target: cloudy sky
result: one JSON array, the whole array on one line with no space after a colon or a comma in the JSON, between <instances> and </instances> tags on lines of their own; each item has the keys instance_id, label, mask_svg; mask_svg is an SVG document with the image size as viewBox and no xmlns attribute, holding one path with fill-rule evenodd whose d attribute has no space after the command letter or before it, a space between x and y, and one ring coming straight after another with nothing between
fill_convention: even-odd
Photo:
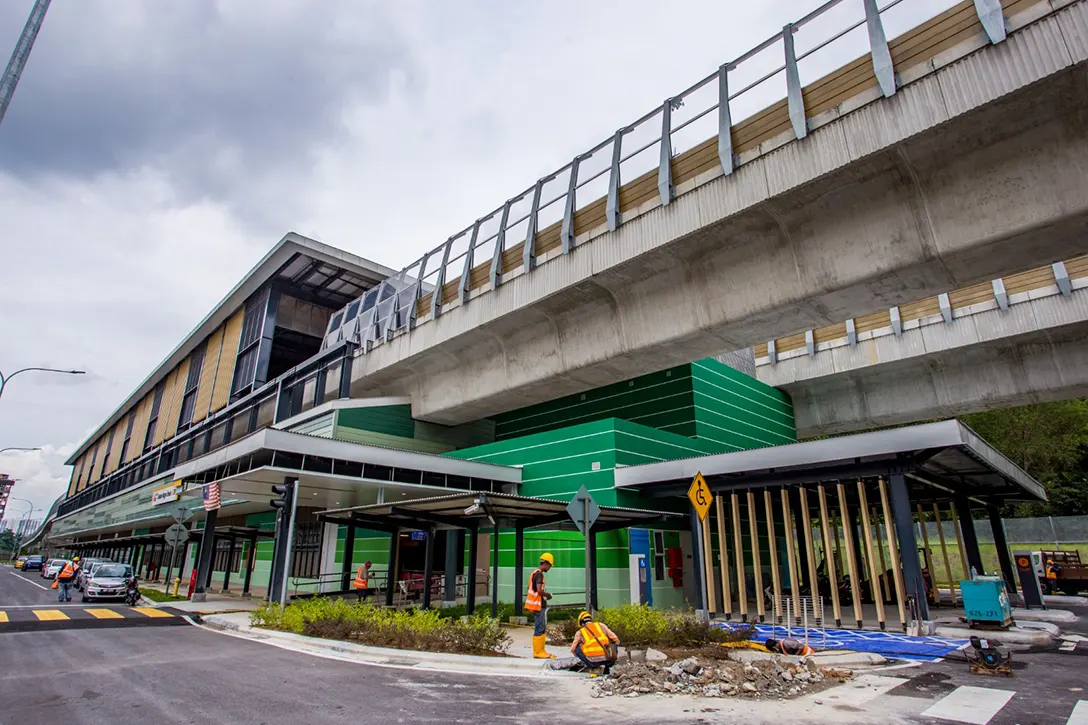
<instances>
[{"instance_id":1,"label":"cloudy sky","mask_svg":"<svg viewBox=\"0 0 1088 725\"><path fill-rule=\"evenodd\" d=\"M20 479L13 494L46 509L70 480L64 458L113 410L258 259L289 230L298 232L393 267L400 267L590 146L819 5L818 0L663 2L656 0L554 0L548 3L325 0L55 0L0 131L0 372L36 365L86 369L86 377L21 374L0 398L0 446L41 446L41 453L0 453L0 470ZM801 64L803 83L860 54L863 29ZM889 38L953 3L947 0L908 0L887 13ZM6 60L22 29L33 0L0 1L0 59ZM837 29L861 15L861 0L846 0L827 21ZM783 95L778 81L752 94L756 108ZM823 29L816 23L798 36L798 51L811 46ZM30 507L15 500L8 515Z\"/></svg>"}]
</instances>

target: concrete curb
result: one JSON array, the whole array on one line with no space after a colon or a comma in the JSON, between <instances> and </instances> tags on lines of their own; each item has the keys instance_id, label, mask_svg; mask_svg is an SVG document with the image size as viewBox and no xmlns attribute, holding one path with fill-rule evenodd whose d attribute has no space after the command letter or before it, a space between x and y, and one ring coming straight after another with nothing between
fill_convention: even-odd
<instances>
[{"instance_id":1,"label":"concrete curb","mask_svg":"<svg viewBox=\"0 0 1088 725\"><path fill-rule=\"evenodd\" d=\"M1055 609L1048 609L1044 610L1038 609L1031 610L1019 608L1014 608L1012 611L1013 618L1018 621L1044 622L1063 623L1073 623L1078 620L1078 616L1073 612L1067 610Z\"/></svg>"},{"instance_id":2,"label":"concrete curb","mask_svg":"<svg viewBox=\"0 0 1088 725\"><path fill-rule=\"evenodd\" d=\"M1015 626L1006 631L997 631L973 630L966 626L946 625L938 625L936 629L936 636L953 639L968 639L973 636L991 640L1005 644L1017 644L1039 646L1052 646L1059 630L1055 625L1044 622L1031 622L1032 628Z\"/></svg>"},{"instance_id":3,"label":"concrete curb","mask_svg":"<svg viewBox=\"0 0 1088 725\"><path fill-rule=\"evenodd\" d=\"M367 665L404 669L425 670L490 676L529 677L580 677L575 673L555 671L546 668L543 662L510 657L489 657L401 650L368 646L335 640L326 640L295 634L255 628L237 618L214 614L201 617L201 623L207 627L235 636L276 646L293 651Z\"/></svg>"},{"instance_id":4,"label":"concrete curb","mask_svg":"<svg viewBox=\"0 0 1088 725\"><path fill-rule=\"evenodd\" d=\"M876 667L886 663L887 659L879 654L849 650L822 650L810 655L808 659L818 666L831 667ZM729 653L730 659L740 662L747 662L769 660L773 659L795 663L800 663L804 660L799 657L742 649L731 649Z\"/></svg>"}]
</instances>

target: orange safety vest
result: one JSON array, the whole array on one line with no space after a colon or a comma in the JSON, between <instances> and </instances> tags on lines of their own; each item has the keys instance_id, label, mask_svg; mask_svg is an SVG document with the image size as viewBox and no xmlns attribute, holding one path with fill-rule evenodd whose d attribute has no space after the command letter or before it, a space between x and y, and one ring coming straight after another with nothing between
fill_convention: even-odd
<instances>
[{"instance_id":1,"label":"orange safety vest","mask_svg":"<svg viewBox=\"0 0 1088 725\"><path fill-rule=\"evenodd\" d=\"M1056 566L1052 564L1048 564L1046 567L1046 578L1056 580L1058 572Z\"/></svg>"},{"instance_id":2,"label":"orange safety vest","mask_svg":"<svg viewBox=\"0 0 1088 725\"><path fill-rule=\"evenodd\" d=\"M610 641L601 624L594 622L589 622L586 626L582 627L579 631L582 637L582 652L586 658L591 660L598 659L603 660L608 659L608 654L606 650L606 644Z\"/></svg>"},{"instance_id":3,"label":"orange safety vest","mask_svg":"<svg viewBox=\"0 0 1088 725\"><path fill-rule=\"evenodd\" d=\"M540 592L536 591L533 584L536 574L540 572L541 578L541 584L544 585L544 573L538 568L530 575L528 589L524 607L527 611L534 612L538 612L542 610L543 606L543 598Z\"/></svg>"},{"instance_id":4,"label":"orange safety vest","mask_svg":"<svg viewBox=\"0 0 1088 725\"><path fill-rule=\"evenodd\" d=\"M815 651L807 645L799 641L794 640L800 647L800 652L788 652L785 644L786 640L782 640L777 643L777 647L780 652L784 654L805 657L803 656L813 655Z\"/></svg>"},{"instance_id":5,"label":"orange safety vest","mask_svg":"<svg viewBox=\"0 0 1088 725\"><path fill-rule=\"evenodd\" d=\"M361 566L357 571L357 573L353 583L353 588L363 590L368 589L368 577L364 575L365 566Z\"/></svg>"},{"instance_id":6,"label":"orange safety vest","mask_svg":"<svg viewBox=\"0 0 1088 725\"><path fill-rule=\"evenodd\" d=\"M70 562L65 564L61 571L57 575L56 577L58 581L70 581L76 576L76 569Z\"/></svg>"}]
</instances>

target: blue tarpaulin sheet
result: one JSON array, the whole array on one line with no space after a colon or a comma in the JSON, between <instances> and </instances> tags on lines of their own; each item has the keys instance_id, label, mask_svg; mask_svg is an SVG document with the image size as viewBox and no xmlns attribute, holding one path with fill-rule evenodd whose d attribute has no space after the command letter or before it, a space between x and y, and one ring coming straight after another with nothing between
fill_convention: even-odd
<instances>
[{"instance_id":1,"label":"blue tarpaulin sheet","mask_svg":"<svg viewBox=\"0 0 1088 725\"><path fill-rule=\"evenodd\" d=\"M816 649L845 649L873 653L893 658L931 660L941 658L967 645L969 640L927 636L913 637L901 633L836 629L808 628L807 642ZM805 629L767 624L755 624L755 634L753 640L761 642L769 638L782 639L789 637L805 640ZM730 629L745 626L740 623L720 623L719 626Z\"/></svg>"}]
</instances>

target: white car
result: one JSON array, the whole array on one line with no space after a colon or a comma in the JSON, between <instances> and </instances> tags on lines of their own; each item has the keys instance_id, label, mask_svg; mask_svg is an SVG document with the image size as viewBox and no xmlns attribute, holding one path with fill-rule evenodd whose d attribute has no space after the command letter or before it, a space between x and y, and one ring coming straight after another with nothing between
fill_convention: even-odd
<instances>
[{"instance_id":1,"label":"white car","mask_svg":"<svg viewBox=\"0 0 1088 725\"><path fill-rule=\"evenodd\" d=\"M42 568L41 577L47 579L53 579L63 568L69 561L62 559L49 559Z\"/></svg>"},{"instance_id":2,"label":"white car","mask_svg":"<svg viewBox=\"0 0 1088 725\"><path fill-rule=\"evenodd\" d=\"M134 574L130 565L108 562L102 562L97 565L87 580L82 597L83 602L105 599L124 599L127 592L128 583Z\"/></svg>"}]
</instances>

